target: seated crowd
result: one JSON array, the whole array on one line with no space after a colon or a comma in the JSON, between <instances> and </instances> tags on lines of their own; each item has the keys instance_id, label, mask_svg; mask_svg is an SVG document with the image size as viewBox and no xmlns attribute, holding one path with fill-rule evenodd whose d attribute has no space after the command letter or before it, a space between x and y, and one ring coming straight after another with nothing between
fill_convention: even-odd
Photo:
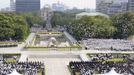
<instances>
[{"instance_id":1,"label":"seated crowd","mask_svg":"<svg viewBox=\"0 0 134 75\"><path fill-rule=\"evenodd\" d=\"M89 39L87 40L83 40L84 46L85 44L85 49L89 49L89 50L93 49L94 50L120 50L125 51L129 50L130 51L134 50L134 42L132 41L117 39Z\"/></svg>"},{"instance_id":2,"label":"seated crowd","mask_svg":"<svg viewBox=\"0 0 134 75\"><path fill-rule=\"evenodd\" d=\"M96 55L98 54L92 56L98 57L96 58L98 59L94 59L90 61L84 62L73 62L73 61L69 63L69 66L73 74L75 75L76 72L79 72L80 74L81 75L89 75L104 74L110 72L113 67L115 71L116 72L120 74L127 75L134 75L134 61L133 56L130 58L128 57L132 55L125 54L127 55L123 54L124 55L119 54L119 56L116 56L116 53L113 57L111 54L107 55L109 54L103 55L104 54L100 55L102 54ZM117 61L119 62L115 61L104 61L108 59L110 59L116 57L114 58L120 57L118 58L125 57L123 58L128 60L122 61ZM103 58L107 58L102 60L105 60L103 61L96 61L101 59Z\"/></svg>"},{"instance_id":3,"label":"seated crowd","mask_svg":"<svg viewBox=\"0 0 134 75\"><path fill-rule=\"evenodd\" d=\"M0 48L7 47L17 47L19 45L15 44L0 44Z\"/></svg>"},{"instance_id":4,"label":"seated crowd","mask_svg":"<svg viewBox=\"0 0 134 75\"><path fill-rule=\"evenodd\" d=\"M0 75L8 75L12 73L14 69L19 73L25 75L36 75L39 70L41 73L41 75L45 75L44 68L44 63L38 62L20 62L10 63L4 62L0 64Z\"/></svg>"},{"instance_id":5,"label":"seated crowd","mask_svg":"<svg viewBox=\"0 0 134 75\"><path fill-rule=\"evenodd\" d=\"M117 59L118 60L118 59L122 59L123 62L124 61L133 60L134 58L134 54L123 54L115 53L111 54L113 53L108 54L104 53L106 54L101 53L99 54L89 54L90 59L88 60L93 61L100 60L104 61L102 60L106 61L104 60L114 59L112 60ZM122 61L120 60L119 60L120 61Z\"/></svg>"},{"instance_id":6,"label":"seated crowd","mask_svg":"<svg viewBox=\"0 0 134 75\"><path fill-rule=\"evenodd\" d=\"M11 73L15 70L19 73L23 75L37 75L37 73L40 73L41 75L45 75L44 68L45 70L44 63L41 62L18 62L19 58L20 60L20 55L18 54L0 54L0 75L8 75L13 74ZM9 61L9 59L12 60L16 60L12 62L13 61ZM27 60L28 61L28 57Z\"/></svg>"}]
</instances>

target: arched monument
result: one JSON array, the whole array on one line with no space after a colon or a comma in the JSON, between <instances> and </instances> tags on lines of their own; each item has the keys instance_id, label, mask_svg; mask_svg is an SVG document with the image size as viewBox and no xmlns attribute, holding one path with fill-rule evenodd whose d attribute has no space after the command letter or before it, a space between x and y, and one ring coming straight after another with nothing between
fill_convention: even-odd
<instances>
[{"instance_id":1,"label":"arched monument","mask_svg":"<svg viewBox=\"0 0 134 75\"><path fill-rule=\"evenodd\" d=\"M42 17L45 22L46 20L46 24L45 28L49 31L53 30L52 29L51 20L53 12L51 6L49 5L45 5L43 9L42 7L41 13L41 17Z\"/></svg>"}]
</instances>

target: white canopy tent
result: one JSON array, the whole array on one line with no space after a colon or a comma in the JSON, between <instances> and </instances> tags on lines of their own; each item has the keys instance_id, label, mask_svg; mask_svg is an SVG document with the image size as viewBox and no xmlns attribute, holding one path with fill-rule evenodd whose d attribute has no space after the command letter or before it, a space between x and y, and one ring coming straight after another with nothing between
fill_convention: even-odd
<instances>
[{"instance_id":1,"label":"white canopy tent","mask_svg":"<svg viewBox=\"0 0 134 75\"><path fill-rule=\"evenodd\" d=\"M80 54L80 57L82 61L89 61L89 59L86 54Z\"/></svg>"},{"instance_id":2,"label":"white canopy tent","mask_svg":"<svg viewBox=\"0 0 134 75\"><path fill-rule=\"evenodd\" d=\"M28 55L26 55L22 54L19 60L19 62L26 62L27 60Z\"/></svg>"},{"instance_id":3,"label":"white canopy tent","mask_svg":"<svg viewBox=\"0 0 134 75\"><path fill-rule=\"evenodd\" d=\"M120 74L116 72L115 71L113 67L110 72L103 74L96 74L99 75L122 75L124 74Z\"/></svg>"},{"instance_id":4,"label":"white canopy tent","mask_svg":"<svg viewBox=\"0 0 134 75\"><path fill-rule=\"evenodd\" d=\"M12 73L8 75L22 75L20 74L14 69Z\"/></svg>"}]
</instances>

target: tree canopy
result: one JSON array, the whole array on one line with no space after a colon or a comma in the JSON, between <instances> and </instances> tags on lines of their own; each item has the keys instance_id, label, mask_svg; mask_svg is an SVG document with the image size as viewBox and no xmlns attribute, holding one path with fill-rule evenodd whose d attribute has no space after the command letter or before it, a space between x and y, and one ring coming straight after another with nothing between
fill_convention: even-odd
<instances>
[{"instance_id":1,"label":"tree canopy","mask_svg":"<svg viewBox=\"0 0 134 75\"><path fill-rule=\"evenodd\" d=\"M118 38L122 39L127 38L132 35L134 35L134 13L128 12L115 14L110 17L112 18L108 18L101 16L83 16L83 17L79 19L75 19L75 15L74 13L58 12L54 12L51 22L53 27L57 26L58 25L62 26L66 25L67 27L68 32L72 34L77 40L80 40L84 38ZM0 16L0 41L7 40L15 40L19 41L23 40L27 37L28 33L28 26L32 26L34 24L38 24L42 22L43 22L39 15L37 15L37 13L2 13L1 11Z\"/></svg>"},{"instance_id":2,"label":"tree canopy","mask_svg":"<svg viewBox=\"0 0 134 75\"><path fill-rule=\"evenodd\" d=\"M18 41L22 41L27 37L28 33L28 26L25 20L22 16L17 15L14 13L0 13L0 41L3 41L7 40L5 41L13 40Z\"/></svg>"},{"instance_id":3,"label":"tree canopy","mask_svg":"<svg viewBox=\"0 0 134 75\"><path fill-rule=\"evenodd\" d=\"M105 17L99 16L84 16L80 19L74 20L68 27L68 31L73 35L74 35L76 39L81 40L83 38L108 38L112 37L113 33L117 30L116 29L113 25L112 27L112 23L111 20Z\"/></svg>"},{"instance_id":4,"label":"tree canopy","mask_svg":"<svg viewBox=\"0 0 134 75\"><path fill-rule=\"evenodd\" d=\"M53 14L51 21L52 26L55 27L59 25L60 26L68 25L75 17L75 14L71 13L68 13L55 11Z\"/></svg>"},{"instance_id":5,"label":"tree canopy","mask_svg":"<svg viewBox=\"0 0 134 75\"><path fill-rule=\"evenodd\" d=\"M16 14L23 16L23 17L26 21L28 23L29 27L31 27L35 24L43 25L44 21L43 20L38 13L39 12L17 12Z\"/></svg>"},{"instance_id":6,"label":"tree canopy","mask_svg":"<svg viewBox=\"0 0 134 75\"><path fill-rule=\"evenodd\" d=\"M122 38L120 39L128 38L130 36L134 35L134 13L128 12L124 13L120 13L112 15L111 19L113 23L113 27L114 25L117 29L117 31L115 33L114 38Z\"/></svg>"},{"instance_id":7,"label":"tree canopy","mask_svg":"<svg viewBox=\"0 0 134 75\"><path fill-rule=\"evenodd\" d=\"M112 15L111 18L107 18L100 16L83 16L82 18L72 21L68 26L68 30L72 35L76 37L76 39L81 40L83 38L112 38L123 39L127 39L129 37L134 35L134 13L130 12L126 12L124 13L117 13Z\"/></svg>"}]
</instances>

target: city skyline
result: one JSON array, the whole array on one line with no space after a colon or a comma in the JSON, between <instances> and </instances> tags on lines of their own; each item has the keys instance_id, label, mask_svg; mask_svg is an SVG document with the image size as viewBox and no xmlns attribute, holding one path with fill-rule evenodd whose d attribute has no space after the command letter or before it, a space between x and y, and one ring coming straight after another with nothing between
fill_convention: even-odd
<instances>
[{"instance_id":1,"label":"city skyline","mask_svg":"<svg viewBox=\"0 0 134 75\"><path fill-rule=\"evenodd\" d=\"M64 4L68 6L69 6L69 8L77 7L78 8L83 9L81 8L86 8L95 9L96 7L96 0L76 0L78 1L75 0L41 0L41 8L46 4L50 4L50 5L54 3L57 3L59 1L59 2ZM0 9L8 7L10 7L10 0L5 0L7 1L3 0L0 0Z\"/></svg>"}]
</instances>

